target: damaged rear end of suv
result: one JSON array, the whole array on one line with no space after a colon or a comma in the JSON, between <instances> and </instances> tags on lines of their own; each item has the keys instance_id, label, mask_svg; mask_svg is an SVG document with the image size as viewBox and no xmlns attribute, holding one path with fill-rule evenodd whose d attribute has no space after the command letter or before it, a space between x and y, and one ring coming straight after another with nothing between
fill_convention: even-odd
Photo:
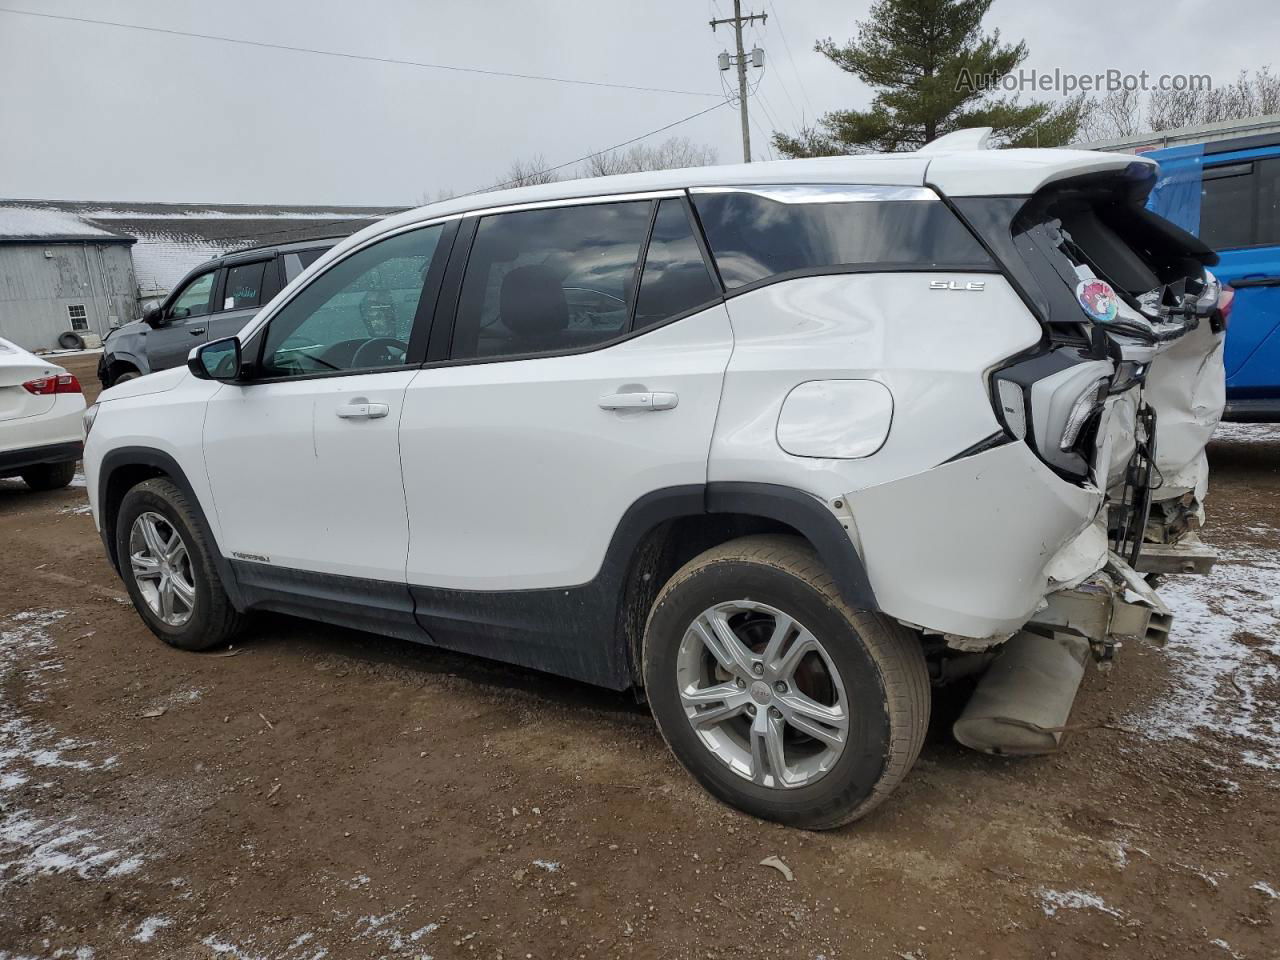
<instances>
[{"instance_id":1,"label":"damaged rear end of suv","mask_svg":"<svg viewBox=\"0 0 1280 960\"><path fill-rule=\"evenodd\" d=\"M1224 404L1223 340L1233 294L1210 271L1218 257L1197 239L1144 207L1158 172L1153 162L1110 155L1035 150L1025 155L1026 170L1058 163L1052 177L1028 195L961 195L975 190L967 154L942 152L929 169L930 181L949 198L957 212L985 241L1044 330L1042 342L991 371L991 390L1006 436L1025 443L1056 476L1100 498L1101 507L1087 527L1055 555L1044 599L1021 629L994 649L983 650L983 638L946 637L948 647L979 656L979 663L944 663L953 673L982 668L981 659L992 660L954 731L959 741L992 754L1036 754L1057 749L1083 670L1090 656L1105 668L1125 639L1146 636L1160 642L1170 629L1171 615L1152 588L1157 573L1208 573L1216 555L1199 538L1208 486L1207 442L1222 415Z\"/></svg>"}]
</instances>

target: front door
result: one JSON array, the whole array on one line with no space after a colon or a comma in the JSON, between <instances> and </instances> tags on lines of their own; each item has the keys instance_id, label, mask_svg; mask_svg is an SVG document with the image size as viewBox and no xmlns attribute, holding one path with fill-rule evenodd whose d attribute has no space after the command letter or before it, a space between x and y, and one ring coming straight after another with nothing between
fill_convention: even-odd
<instances>
[{"instance_id":1,"label":"front door","mask_svg":"<svg viewBox=\"0 0 1280 960\"><path fill-rule=\"evenodd\" d=\"M1237 289L1224 351L1229 399L1262 397L1274 399L1280 389L1280 151L1273 147L1265 150L1247 150L1215 155L1203 166L1200 238L1220 253L1220 263L1212 269L1219 278Z\"/></svg>"},{"instance_id":2,"label":"front door","mask_svg":"<svg viewBox=\"0 0 1280 960\"><path fill-rule=\"evenodd\" d=\"M416 372L410 345L415 325L429 323L437 245L444 227L435 225L401 233L364 247L331 265L288 301L245 343L245 355L254 361L249 382L224 385L209 402L204 427L205 458L225 551L233 560L253 565L260 580L282 586L308 582L305 572L395 584L403 591L408 529L397 432L406 388Z\"/></svg>"},{"instance_id":3,"label":"front door","mask_svg":"<svg viewBox=\"0 0 1280 960\"><path fill-rule=\"evenodd\" d=\"M191 349L206 342L212 297L217 273L217 269L208 271L189 280L165 306L161 324L146 332L146 353L151 372L184 365Z\"/></svg>"}]
</instances>

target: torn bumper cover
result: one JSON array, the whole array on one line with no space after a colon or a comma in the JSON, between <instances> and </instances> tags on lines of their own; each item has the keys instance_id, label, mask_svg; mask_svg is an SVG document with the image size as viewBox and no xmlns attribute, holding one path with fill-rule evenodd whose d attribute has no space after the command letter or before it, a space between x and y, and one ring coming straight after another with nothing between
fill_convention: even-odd
<instances>
[{"instance_id":1,"label":"torn bumper cover","mask_svg":"<svg viewBox=\"0 0 1280 960\"><path fill-rule=\"evenodd\" d=\"M1103 567L1106 556L1106 536L1095 523L1102 506L1102 492L1093 484L1074 484L1061 479L1033 454L1025 443L1012 442L917 474L847 494L859 554L867 559L869 578L882 611L925 632L971 639L980 650L1000 643L1019 630L1044 603L1046 595L1082 581Z\"/></svg>"}]
</instances>

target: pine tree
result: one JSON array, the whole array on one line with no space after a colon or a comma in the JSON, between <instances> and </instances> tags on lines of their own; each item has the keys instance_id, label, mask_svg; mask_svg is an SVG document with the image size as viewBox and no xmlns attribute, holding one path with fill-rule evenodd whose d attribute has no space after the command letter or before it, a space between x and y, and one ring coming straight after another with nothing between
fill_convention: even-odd
<instances>
[{"instance_id":1,"label":"pine tree","mask_svg":"<svg viewBox=\"0 0 1280 960\"><path fill-rule=\"evenodd\" d=\"M791 157L886 151L913 150L946 133L965 127L991 126L997 143L1015 146L1057 146L1074 138L1085 106L1081 96L1057 105L993 96L990 84L1014 70L1027 56L1026 43L1002 44L998 29L984 35L980 25L993 0L879 0L870 8L869 19L858 23L858 37L842 47L829 38L817 42L814 48L843 70L855 75L877 91L869 110L838 110L821 117L817 126L804 128L795 135L774 132L774 148Z\"/></svg>"}]
</instances>

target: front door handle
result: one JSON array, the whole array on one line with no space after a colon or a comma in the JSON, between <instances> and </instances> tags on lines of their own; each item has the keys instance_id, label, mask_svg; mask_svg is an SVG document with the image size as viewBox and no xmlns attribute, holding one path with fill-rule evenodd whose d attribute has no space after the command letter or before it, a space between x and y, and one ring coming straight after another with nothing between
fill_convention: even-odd
<instances>
[{"instance_id":1,"label":"front door handle","mask_svg":"<svg viewBox=\"0 0 1280 960\"><path fill-rule=\"evenodd\" d=\"M207 331L207 327L197 327L189 329L189 334L193 336L197 336L205 334Z\"/></svg>"},{"instance_id":2,"label":"front door handle","mask_svg":"<svg viewBox=\"0 0 1280 960\"><path fill-rule=\"evenodd\" d=\"M610 394L601 397L598 402L601 408L607 410L643 410L658 411L674 409L678 404L678 394L671 392L629 392Z\"/></svg>"},{"instance_id":3,"label":"front door handle","mask_svg":"<svg viewBox=\"0 0 1280 960\"><path fill-rule=\"evenodd\" d=\"M351 420L366 420L386 417L389 413L389 405L384 403L371 403L359 398L351 402L338 407L335 412L339 418Z\"/></svg>"}]
</instances>

